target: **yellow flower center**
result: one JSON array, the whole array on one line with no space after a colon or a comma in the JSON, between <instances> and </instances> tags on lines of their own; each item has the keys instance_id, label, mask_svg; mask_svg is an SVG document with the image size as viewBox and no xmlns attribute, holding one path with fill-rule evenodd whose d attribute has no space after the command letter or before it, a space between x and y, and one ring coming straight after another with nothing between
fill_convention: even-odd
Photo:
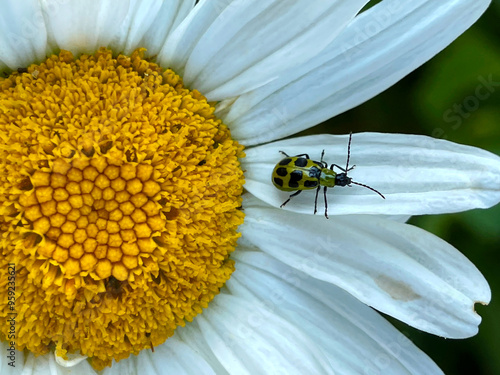
<instances>
[{"instance_id":1,"label":"yellow flower center","mask_svg":"<svg viewBox=\"0 0 500 375\"><path fill-rule=\"evenodd\" d=\"M244 216L240 209L243 177L238 158L243 156L242 147L231 139L228 128L213 115L214 109L198 91L185 89L179 76L143 59L143 50L114 59L110 50L101 49L94 56L84 55L75 60L71 53L64 51L39 65L33 65L0 79L0 235L0 338L37 354L55 350L58 355L77 352L88 356L96 369L162 343L173 334L176 327L190 321L206 307L231 275L235 263L229 259L239 235L236 231ZM9 303L7 282L12 270L15 266L15 304ZM6 321L13 311L15 315L15 338L9 338L12 329Z\"/></svg>"}]
</instances>

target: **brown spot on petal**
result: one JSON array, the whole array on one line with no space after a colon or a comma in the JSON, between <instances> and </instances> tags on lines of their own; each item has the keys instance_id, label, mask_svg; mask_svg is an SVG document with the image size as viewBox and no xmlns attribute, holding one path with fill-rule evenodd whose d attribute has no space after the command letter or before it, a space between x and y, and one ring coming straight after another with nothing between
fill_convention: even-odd
<instances>
[{"instance_id":1,"label":"brown spot on petal","mask_svg":"<svg viewBox=\"0 0 500 375\"><path fill-rule=\"evenodd\" d=\"M379 275L375 280L376 284L387 293L395 300L407 302L421 298L421 296L415 292L413 290L409 285L402 282L389 277L385 275Z\"/></svg>"}]
</instances>

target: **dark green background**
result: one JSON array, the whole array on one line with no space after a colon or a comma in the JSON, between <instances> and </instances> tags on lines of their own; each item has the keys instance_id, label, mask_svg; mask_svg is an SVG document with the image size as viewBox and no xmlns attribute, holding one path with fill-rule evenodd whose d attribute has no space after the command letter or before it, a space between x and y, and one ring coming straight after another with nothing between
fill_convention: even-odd
<instances>
[{"instance_id":1,"label":"dark green background","mask_svg":"<svg viewBox=\"0 0 500 375\"><path fill-rule=\"evenodd\" d=\"M491 74L495 82L500 82L500 0L494 2L482 18L471 28L440 54L382 94L362 105L309 130L302 134L341 133L368 131L410 133L427 135L447 139L454 142L476 146L500 155L500 86L494 91L488 99L480 101L478 109L467 114L458 127L458 122L445 117L445 113L471 96L475 96L476 87L481 84L479 77L488 78ZM433 359L446 374L477 374L500 375L500 205L487 210L477 210L456 214L414 217L409 222L435 234L452 244L467 256L478 268L489 282L493 297L489 306L475 306L483 319L478 335L470 339L460 340L443 339L419 331L391 319L393 323Z\"/></svg>"}]
</instances>

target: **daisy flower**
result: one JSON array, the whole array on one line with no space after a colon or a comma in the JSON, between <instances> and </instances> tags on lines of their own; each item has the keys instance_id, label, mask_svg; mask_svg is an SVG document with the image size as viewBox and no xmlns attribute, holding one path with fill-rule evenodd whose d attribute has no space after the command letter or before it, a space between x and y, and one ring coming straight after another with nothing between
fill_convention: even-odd
<instances>
[{"instance_id":1,"label":"daisy flower","mask_svg":"<svg viewBox=\"0 0 500 375\"><path fill-rule=\"evenodd\" d=\"M458 250L436 237L404 222L410 215L435 214L490 207L500 202L500 158L483 150L422 136L367 133L353 134L350 177L383 193L386 199L363 187L329 189L330 219L312 213L313 194L304 192L279 209L288 194L275 188L270 178L282 151L290 155L307 154L316 161L324 148L326 162L344 164L349 136L324 135L280 140L355 106L380 93L444 48L476 21L490 3L484 0L403 1L384 0L373 5L368 0L332 1L286 0L164 0L96 1L24 0L3 2L0 18L0 138L0 217L1 239L0 276L1 374L244 374L441 373L432 361L369 306L424 331L452 339L476 335L481 318L474 312L474 303L489 303L491 291L481 274Z\"/></svg>"}]
</instances>

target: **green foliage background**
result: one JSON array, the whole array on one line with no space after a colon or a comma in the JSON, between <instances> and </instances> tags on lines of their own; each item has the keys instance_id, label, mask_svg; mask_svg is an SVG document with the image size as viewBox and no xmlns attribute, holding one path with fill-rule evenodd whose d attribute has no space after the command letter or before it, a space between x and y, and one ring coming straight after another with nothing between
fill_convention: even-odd
<instances>
[{"instance_id":1,"label":"green foliage background","mask_svg":"<svg viewBox=\"0 0 500 375\"><path fill-rule=\"evenodd\" d=\"M368 131L422 134L446 139L454 142L476 146L500 155L500 84L488 99L481 100L477 109L460 115L454 109L454 105L461 105L475 95L476 88L481 84L481 77L487 80L491 76L494 82L500 83L500 0L494 0L490 8L478 22L440 54L382 94L362 105L301 134L342 133ZM496 375L500 373L500 205L487 210L477 210L456 214L415 217L411 219L410 223L432 232L455 246L475 264L489 282L493 297L489 306L476 305L476 310L483 317L478 336L465 340L453 340L440 338L416 330L392 319L393 323L424 351L433 358L446 374L457 374ZM451 118L452 113L462 119Z\"/></svg>"}]
</instances>

